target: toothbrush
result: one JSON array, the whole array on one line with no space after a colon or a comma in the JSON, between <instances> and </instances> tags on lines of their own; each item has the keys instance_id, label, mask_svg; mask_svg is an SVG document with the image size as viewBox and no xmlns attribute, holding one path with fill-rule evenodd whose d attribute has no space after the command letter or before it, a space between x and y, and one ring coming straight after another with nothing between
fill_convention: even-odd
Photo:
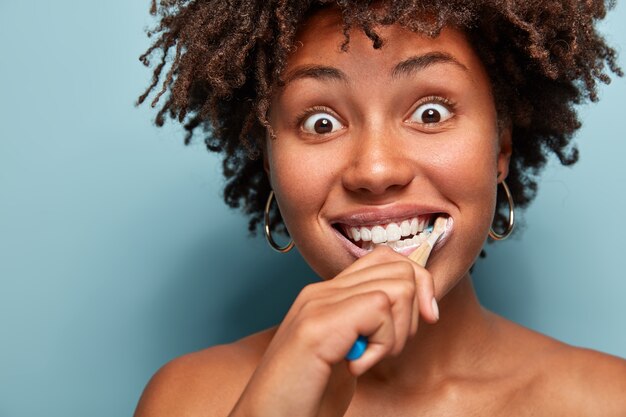
<instances>
[{"instance_id":1,"label":"toothbrush","mask_svg":"<svg viewBox=\"0 0 626 417\"><path fill-rule=\"evenodd\" d=\"M421 245L410 254L407 257L421 266L425 267L432 249L445 230L448 220L443 217L438 217L433 225L429 226L425 229L425 232L430 233L426 240L420 244ZM346 354L345 358L351 361L360 358L367 348L367 338L364 336L359 336L348 353Z\"/></svg>"},{"instance_id":2,"label":"toothbrush","mask_svg":"<svg viewBox=\"0 0 626 417\"><path fill-rule=\"evenodd\" d=\"M430 233L425 242L424 242L407 257L421 266L425 267L432 249L445 230L448 223L448 219L443 217L438 217L433 225L430 226L425 230Z\"/></svg>"}]
</instances>

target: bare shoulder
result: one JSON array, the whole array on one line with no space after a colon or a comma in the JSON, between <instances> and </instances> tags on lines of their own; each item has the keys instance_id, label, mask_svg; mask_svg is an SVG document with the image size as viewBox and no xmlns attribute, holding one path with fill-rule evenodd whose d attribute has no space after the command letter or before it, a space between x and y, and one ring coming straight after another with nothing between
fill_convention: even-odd
<instances>
[{"instance_id":1,"label":"bare shoulder","mask_svg":"<svg viewBox=\"0 0 626 417\"><path fill-rule=\"evenodd\" d=\"M166 364L151 378L142 395L135 412L135 417L188 416L227 416L241 394L262 356L275 330L271 329L247 337L231 344L220 345L179 357Z\"/></svg>"},{"instance_id":2,"label":"bare shoulder","mask_svg":"<svg viewBox=\"0 0 626 417\"><path fill-rule=\"evenodd\" d=\"M621 358L589 349L579 348L563 344L546 358L545 366L552 367L554 380L553 386L559 396L574 406L583 415L622 416L626 416L626 360Z\"/></svg>"},{"instance_id":3,"label":"bare shoulder","mask_svg":"<svg viewBox=\"0 0 626 417\"><path fill-rule=\"evenodd\" d=\"M517 391L522 402L528 407L530 403L535 404L531 407L538 412L549 410L552 415L587 416L626 416L626 360L618 357L592 350L569 345L547 336L504 320L501 320L508 339L505 351L518 353L515 367L523 377L518 380L524 381Z\"/></svg>"}]
</instances>

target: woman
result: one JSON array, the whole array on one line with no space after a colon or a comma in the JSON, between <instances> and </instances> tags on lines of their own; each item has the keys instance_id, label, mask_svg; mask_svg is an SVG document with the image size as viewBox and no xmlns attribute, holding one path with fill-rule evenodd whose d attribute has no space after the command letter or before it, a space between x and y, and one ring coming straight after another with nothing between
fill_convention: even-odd
<instances>
[{"instance_id":1,"label":"woman","mask_svg":"<svg viewBox=\"0 0 626 417\"><path fill-rule=\"evenodd\" d=\"M524 328L484 310L476 299L469 272L488 235L498 239L512 232L514 208L528 205L536 188L533 178L553 151L565 165L576 162L577 150L568 150L569 140L580 125L572 105L595 98L595 81L609 82L604 65L620 76L613 51L595 31L593 24L606 13L604 2L405 2L264 2L162 2L160 37L142 59L159 47L165 56L141 102L158 83L170 47L177 51L160 93L171 92L156 119L162 125L165 115L185 122L190 136L199 127L208 132L207 146L225 154L226 200L231 206L243 205L254 230L266 206L269 243L281 250L271 238L281 219L298 249L322 280L303 289L280 325L228 345L214 347L173 360L153 377L138 405L136 416L208 415L228 416L529 415L626 415L626 360L564 344ZM424 268L406 257L421 244L420 231L440 216L449 222ZM359 335L368 337L368 347L359 359L344 359Z\"/></svg>"}]
</instances>

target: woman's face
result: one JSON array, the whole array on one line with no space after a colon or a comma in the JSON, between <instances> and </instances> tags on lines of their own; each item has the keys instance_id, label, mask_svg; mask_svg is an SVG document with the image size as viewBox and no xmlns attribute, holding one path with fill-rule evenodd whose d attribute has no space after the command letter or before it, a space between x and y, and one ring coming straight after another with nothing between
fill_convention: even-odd
<instances>
[{"instance_id":1,"label":"woman's face","mask_svg":"<svg viewBox=\"0 0 626 417\"><path fill-rule=\"evenodd\" d=\"M497 182L506 176L510 151L510 134L499 134L494 103L487 74L464 34L454 29L446 29L435 39L413 33L398 26L376 28L386 43L380 50L373 49L371 41L360 30L351 31L349 52L341 52L340 45L344 40L340 15L332 9L315 14L300 30L296 50L289 58L284 75L286 82L271 103L270 121L277 138L267 140L266 167L284 221L301 254L316 272L326 279L332 278L371 249L373 244L362 237L386 241L398 251L409 254L417 243L414 239L405 245L393 242L399 233L412 235L432 213L443 213L453 219L452 226L430 256L428 267L434 278L438 298L443 296L469 269L485 241L494 213Z\"/></svg>"}]
</instances>

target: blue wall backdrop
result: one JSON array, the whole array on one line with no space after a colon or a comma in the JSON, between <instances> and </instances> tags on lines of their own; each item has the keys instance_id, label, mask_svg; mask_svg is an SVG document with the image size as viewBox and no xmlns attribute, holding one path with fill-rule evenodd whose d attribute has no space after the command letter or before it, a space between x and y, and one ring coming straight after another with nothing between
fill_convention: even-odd
<instances>
[{"instance_id":1,"label":"blue wall backdrop","mask_svg":"<svg viewBox=\"0 0 626 417\"><path fill-rule=\"evenodd\" d=\"M152 74L136 60L149 43L142 30L152 24L147 2L114 0L95 2L61 0L53 2L0 2L1 77L0 104L0 417L130 416L146 382L161 365L178 355L235 339L278 322L301 286L315 278L296 252L283 256L273 253L261 238L248 239L244 216L226 209L220 198L222 184L219 159L205 152L202 142L183 147L181 129L173 125L160 130L152 125L153 110L132 105ZM618 79L601 91L602 103L581 108L585 124L578 137L582 159L572 170L552 163L543 178L537 200L526 213L527 228L518 239L489 245L488 257L475 268L476 285L484 304L502 315L570 343L626 357L626 276L624 268L626 145L623 130L626 80ZM618 47L626 45L626 5L620 4L601 28Z\"/></svg>"}]
</instances>

